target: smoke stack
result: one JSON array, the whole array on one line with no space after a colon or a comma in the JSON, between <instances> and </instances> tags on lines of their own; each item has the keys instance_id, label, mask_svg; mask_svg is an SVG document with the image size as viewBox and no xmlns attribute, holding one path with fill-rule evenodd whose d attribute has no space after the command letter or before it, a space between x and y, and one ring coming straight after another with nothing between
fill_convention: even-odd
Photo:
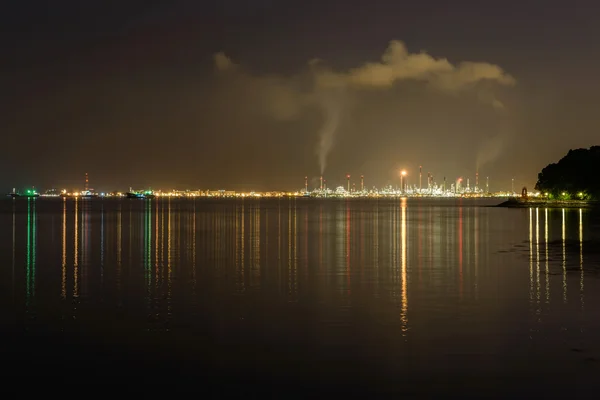
<instances>
[{"instance_id":1,"label":"smoke stack","mask_svg":"<svg viewBox=\"0 0 600 400\"><path fill-rule=\"evenodd\" d=\"M420 166L419 169L419 190L421 193L422 187L422 166Z\"/></svg>"},{"instance_id":2,"label":"smoke stack","mask_svg":"<svg viewBox=\"0 0 600 400\"><path fill-rule=\"evenodd\" d=\"M320 179L320 189L322 192L323 188L323 176L321 176Z\"/></svg>"},{"instance_id":3,"label":"smoke stack","mask_svg":"<svg viewBox=\"0 0 600 400\"><path fill-rule=\"evenodd\" d=\"M347 177L347 191L350 192L350 174L347 174L346 179Z\"/></svg>"},{"instance_id":4,"label":"smoke stack","mask_svg":"<svg viewBox=\"0 0 600 400\"><path fill-rule=\"evenodd\" d=\"M364 190L364 177L365 176L361 175L361 192L365 191Z\"/></svg>"},{"instance_id":5,"label":"smoke stack","mask_svg":"<svg viewBox=\"0 0 600 400\"><path fill-rule=\"evenodd\" d=\"M308 179L306 175L305 178L305 192L308 192Z\"/></svg>"},{"instance_id":6,"label":"smoke stack","mask_svg":"<svg viewBox=\"0 0 600 400\"><path fill-rule=\"evenodd\" d=\"M476 173L475 187L478 188L478 170Z\"/></svg>"},{"instance_id":7,"label":"smoke stack","mask_svg":"<svg viewBox=\"0 0 600 400\"><path fill-rule=\"evenodd\" d=\"M486 177L486 193L489 193L489 177Z\"/></svg>"},{"instance_id":8,"label":"smoke stack","mask_svg":"<svg viewBox=\"0 0 600 400\"><path fill-rule=\"evenodd\" d=\"M446 177L444 176L443 178L444 192L446 191Z\"/></svg>"},{"instance_id":9,"label":"smoke stack","mask_svg":"<svg viewBox=\"0 0 600 400\"><path fill-rule=\"evenodd\" d=\"M89 185L88 173L86 171L85 176L85 191L88 191Z\"/></svg>"},{"instance_id":10,"label":"smoke stack","mask_svg":"<svg viewBox=\"0 0 600 400\"><path fill-rule=\"evenodd\" d=\"M353 183L352 186L352 192L355 192L356 190L355 183Z\"/></svg>"},{"instance_id":11,"label":"smoke stack","mask_svg":"<svg viewBox=\"0 0 600 400\"><path fill-rule=\"evenodd\" d=\"M326 180L323 180L323 185L325 186L323 186L326 191L327 189Z\"/></svg>"}]
</instances>

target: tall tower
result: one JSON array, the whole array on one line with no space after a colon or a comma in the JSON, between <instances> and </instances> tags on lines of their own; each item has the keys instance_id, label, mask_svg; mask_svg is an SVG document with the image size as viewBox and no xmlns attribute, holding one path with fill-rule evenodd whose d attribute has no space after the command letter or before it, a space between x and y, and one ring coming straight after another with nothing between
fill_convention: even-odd
<instances>
[{"instance_id":1,"label":"tall tower","mask_svg":"<svg viewBox=\"0 0 600 400\"><path fill-rule=\"evenodd\" d=\"M320 190L323 191L323 176L321 176L320 179Z\"/></svg>"},{"instance_id":2,"label":"tall tower","mask_svg":"<svg viewBox=\"0 0 600 400\"><path fill-rule=\"evenodd\" d=\"M361 192L365 191L364 190L364 175L361 175Z\"/></svg>"},{"instance_id":3,"label":"tall tower","mask_svg":"<svg viewBox=\"0 0 600 400\"><path fill-rule=\"evenodd\" d=\"M476 171L475 184L475 189L478 189L478 171Z\"/></svg>"},{"instance_id":4,"label":"tall tower","mask_svg":"<svg viewBox=\"0 0 600 400\"><path fill-rule=\"evenodd\" d=\"M356 190L355 183L353 183L352 186L352 192L355 192Z\"/></svg>"},{"instance_id":5,"label":"tall tower","mask_svg":"<svg viewBox=\"0 0 600 400\"><path fill-rule=\"evenodd\" d=\"M347 174L346 179L347 177L347 191L350 192L350 174Z\"/></svg>"},{"instance_id":6,"label":"tall tower","mask_svg":"<svg viewBox=\"0 0 600 400\"><path fill-rule=\"evenodd\" d=\"M486 177L486 193L489 193L489 177Z\"/></svg>"},{"instance_id":7,"label":"tall tower","mask_svg":"<svg viewBox=\"0 0 600 400\"><path fill-rule=\"evenodd\" d=\"M304 181L305 185L305 192L308 192L308 182L307 178L308 179L306 175L305 177L305 183Z\"/></svg>"},{"instance_id":8,"label":"tall tower","mask_svg":"<svg viewBox=\"0 0 600 400\"><path fill-rule=\"evenodd\" d=\"M428 172L428 190L431 189L431 174L432 173Z\"/></svg>"},{"instance_id":9,"label":"tall tower","mask_svg":"<svg viewBox=\"0 0 600 400\"><path fill-rule=\"evenodd\" d=\"M89 179L87 171L85 174L85 191L88 191L89 189Z\"/></svg>"},{"instance_id":10,"label":"tall tower","mask_svg":"<svg viewBox=\"0 0 600 400\"><path fill-rule=\"evenodd\" d=\"M443 180L443 189L445 193L446 191L446 178L444 175Z\"/></svg>"},{"instance_id":11,"label":"tall tower","mask_svg":"<svg viewBox=\"0 0 600 400\"><path fill-rule=\"evenodd\" d=\"M323 184L322 186L324 190L327 190L327 187L326 180L323 180Z\"/></svg>"},{"instance_id":12,"label":"tall tower","mask_svg":"<svg viewBox=\"0 0 600 400\"><path fill-rule=\"evenodd\" d=\"M420 166L419 169L419 192L421 192L422 188L422 166Z\"/></svg>"}]
</instances>

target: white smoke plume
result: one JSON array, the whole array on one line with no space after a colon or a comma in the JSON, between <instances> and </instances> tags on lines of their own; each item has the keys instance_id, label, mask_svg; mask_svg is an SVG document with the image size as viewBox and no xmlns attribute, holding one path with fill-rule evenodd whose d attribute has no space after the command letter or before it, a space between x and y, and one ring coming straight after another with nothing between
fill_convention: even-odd
<instances>
[{"instance_id":1,"label":"white smoke plume","mask_svg":"<svg viewBox=\"0 0 600 400\"><path fill-rule=\"evenodd\" d=\"M225 53L221 52L220 52L216 54L215 53L214 58L215 67L218 71L222 71L231 70L237 68L237 66Z\"/></svg>"},{"instance_id":2,"label":"white smoke plume","mask_svg":"<svg viewBox=\"0 0 600 400\"><path fill-rule=\"evenodd\" d=\"M390 42L379 62L369 62L346 71L336 71L325 66L318 60L311 60L306 72L292 77L256 76L247 74L236 64L222 52L214 56L215 68L222 73L234 73L243 77L247 88L272 116L282 119L297 118L306 107L317 107L323 112L323 124L319 132L319 141L317 147L317 154L322 175L325 171L328 156L333 147L338 128L341 122L347 96L353 91L368 89L384 90L392 87L400 82L409 80L422 82L427 86L443 92L459 93L465 90L476 90L477 84L483 81L509 86L515 84L515 79L506 73L499 66L483 62L462 62L454 65L445 58L436 58L425 52L410 53L403 42L395 40ZM480 100L499 110L505 106L487 90L485 96L479 96ZM484 149L478 164L487 162L492 152L497 151L491 144L490 150ZM306 84L306 76L311 84Z\"/></svg>"},{"instance_id":3,"label":"white smoke plume","mask_svg":"<svg viewBox=\"0 0 600 400\"><path fill-rule=\"evenodd\" d=\"M486 141L481 145L477 152L476 165L476 170L478 170L493 162L499 158L506 145L507 140L508 138L506 134L497 134L497 135Z\"/></svg>"},{"instance_id":4,"label":"white smoke plume","mask_svg":"<svg viewBox=\"0 0 600 400\"><path fill-rule=\"evenodd\" d=\"M319 140L317 148L317 154L319 158L320 172L323 176L327 165L327 157L333 147L335 135L338 129L341 117L342 105L338 102L330 100L326 100L322 102L324 114L324 122L319 133Z\"/></svg>"}]
</instances>

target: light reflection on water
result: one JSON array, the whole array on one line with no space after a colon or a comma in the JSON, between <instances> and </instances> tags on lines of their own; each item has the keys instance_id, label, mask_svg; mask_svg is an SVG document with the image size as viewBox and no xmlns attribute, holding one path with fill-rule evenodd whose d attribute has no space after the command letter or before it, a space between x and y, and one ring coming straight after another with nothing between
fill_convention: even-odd
<instances>
[{"instance_id":1,"label":"light reflection on water","mask_svg":"<svg viewBox=\"0 0 600 400\"><path fill-rule=\"evenodd\" d=\"M569 295L570 271L578 271L578 286L577 291L579 295L576 300L583 311L585 302L584 291L585 274L584 251L584 210L548 209L530 208L529 213L529 252L530 278L530 302L535 301L537 314L541 313L540 302L543 295L546 304L550 304L551 296L551 276L556 274L556 266L560 265L561 273L562 301L565 305L571 300ZM552 227L560 228L560 241L552 240L550 233ZM568 230L569 220L568 215L571 219L571 224L576 226L576 233L572 238L568 238ZM597 260L597 251L590 254L592 260ZM543 237L543 243L540 237L540 229L542 225L544 230ZM557 215L561 216L559 225L553 216ZM545 275L542 289L541 274ZM590 237L590 243L598 239ZM543 221L539 214L543 213ZM545 267L541 269L542 262ZM589 230L587 234L593 234ZM560 255L556 254L560 250Z\"/></svg>"},{"instance_id":2,"label":"light reflection on water","mask_svg":"<svg viewBox=\"0 0 600 400\"><path fill-rule=\"evenodd\" d=\"M97 338L100 324L110 326L113 336L152 333L200 334L224 345L259 343L308 349L302 357L322 357L341 345L356 363L369 362L372 351L386 367L430 374L451 363L456 370L479 371L520 368L524 359L541 369L582 361L569 356L572 346L586 348L586 360L600 355L592 337L599 332L593 311L600 301L600 288L596 279L598 233L593 229L599 216L592 210L540 209L510 209L482 207L481 202L461 200L454 202L401 199L397 201L321 201L302 199L218 201L204 200L14 200L0 203L0 271L6 300L2 310L9 317L11 329L31 328L31 315L45 322L41 330L74 331Z\"/></svg>"}]
</instances>

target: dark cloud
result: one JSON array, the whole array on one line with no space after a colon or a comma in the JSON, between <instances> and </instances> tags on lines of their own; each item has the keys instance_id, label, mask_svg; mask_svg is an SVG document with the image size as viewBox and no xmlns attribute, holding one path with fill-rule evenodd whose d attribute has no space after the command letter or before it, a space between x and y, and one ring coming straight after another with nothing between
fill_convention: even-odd
<instances>
[{"instance_id":1,"label":"dark cloud","mask_svg":"<svg viewBox=\"0 0 600 400\"><path fill-rule=\"evenodd\" d=\"M407 81L423 83L422 90L433 89L444 94L459 94L466 91L472 91L479 94L476 98L498 109L504 109L503 103L495 97L489 86L478 88L478 83L485 82L508 86L513 86L517 82L499 66L483 62L462 62L454 65L444 58L436 58L424 52L410 53L402 41L392 40L379 62L367 62L357 67L346 70L335 70L329 67L321 60L313 59L295 76L265 76L253 75L247 72L222 52L215 54L214 59L215 66L225 84L231 84L239 89L238 95L246 94L249 102L253 104L259 104L274 117L281 119L300 118L302 111L308 107L318 107L322 112L323 123L318 130L317 151L321 174L325 172L327 158L335 143L335 138L350 98L356 104L360 104L361 90L388 90ZM485 149L484 161L489 161L490 157L496 155Z\"/></svg>"}]
</instances>

